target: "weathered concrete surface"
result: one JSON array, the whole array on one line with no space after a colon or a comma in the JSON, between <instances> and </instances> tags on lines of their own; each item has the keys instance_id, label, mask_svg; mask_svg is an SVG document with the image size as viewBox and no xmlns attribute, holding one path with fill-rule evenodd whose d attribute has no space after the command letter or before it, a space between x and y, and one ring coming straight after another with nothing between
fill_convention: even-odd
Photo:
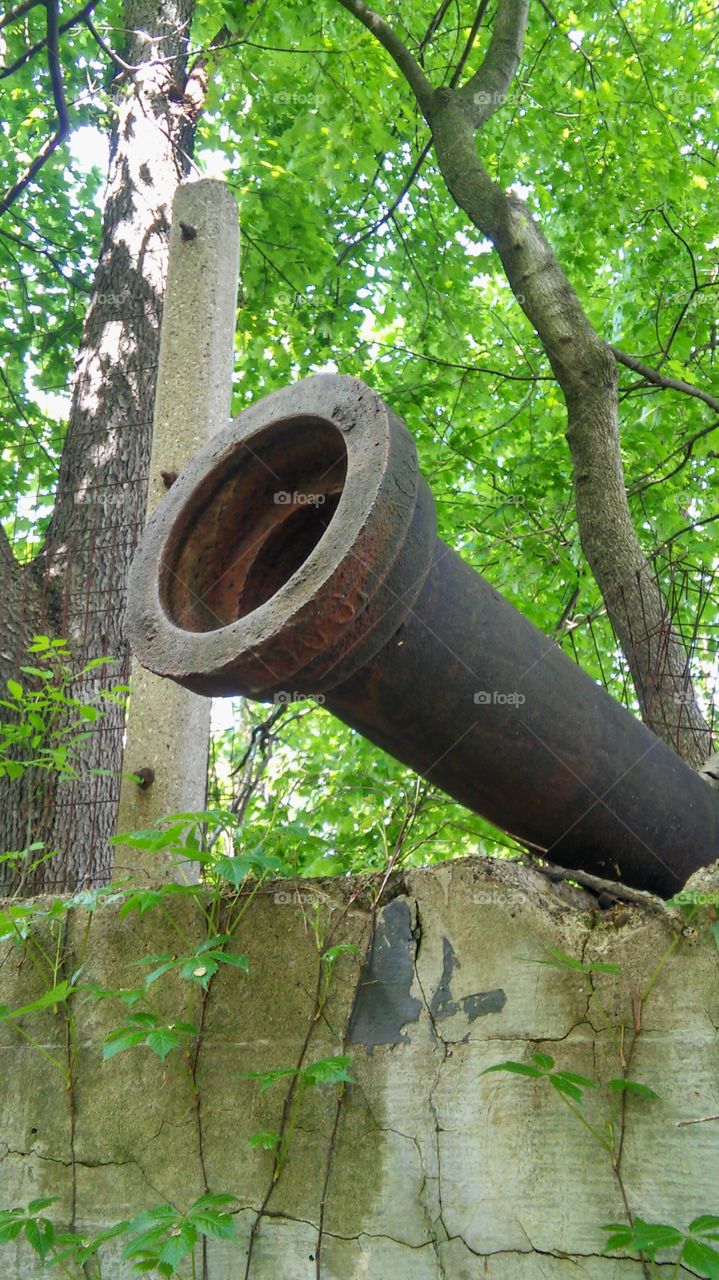
<instances>
[{"instance_id":1,"label":"weathered concrete surface","mask_svg":"<svg viewBox=\"0 0 719 1280\"><path fill-rule=\"evenodd\" d=\"M549 1087L505 1073L481 1075L493 1063L547 1052L561 1069L604 1080L623 1074L596 1000L626 1024L625 1053L632 1041L628 992L645 988L676 932L671 916L624 904L602 914L582 892L555 886L535 871L495 861L469 860L411 872L393 882L391 899L377 914L374 951L359 980L359 958L342 955L327 1006L314 1020L319 961L310 929L316 902L325 921L337 921L355 885L345 880L303 883L300 903L287 885L267 885L244 918L232 948L249 956L249 975L221 969L209 992L198 1063L199 1108L180 1052L161 1062L145 1049L132 1049L102 1064L101 1038L124 1017L118 1002L74 1000L79 1048L75 1087L70 1096L59 1073L6 1022L0 1022L0 1207L58 1194L57 1221L71 1219L74 1194L78 1227L91 1232L162 1201L185 1209L203 1190L201 1150L210 1188L236 1196L238 1241L209 1243L207 1280L243 1280L249 1233L269 1192L249 1271L250 1280L570 1280L642 1280L639 1261L603 1257L601 1223L624 1220L621 1194L609 1161ZM655 1088L659 1100L628 1100L621 1170L629 1205L641 1217L686 1225L695 1215L718 1211L719 1122L677 1127L677 1121L719 1114L719 990L716 946L701 931L675 946L644 1008L628 1075ZM304 1097L284 1169L272 1191L272 1156L246 1144L253 1133L279 1128L287 1082L262 1091L244 1073L295 1064L310 1029L306 1063L344 1051L352 1055L355 1080L338 1107L337 1087L310 1088ZM82 980L113 988L137 985L142 972L128 962L176 948L178 937L158 911L120 920L115 906L104 906L92 924ZM3 943L0 972L0 1001L18 1007L41 990L29 959ZM144 1008L198 1021L197 992L171 976L153 986ZM623 973L586 977L536 964L550 946L585 960L620 963ZM45 1048L63 1058L66 1041L61 1017L42 1012L22 1024ZM366 896L351 904L336 936L365 945L371 920ZM15 1243L0 1249L0 1275L36 1280L39 1266ZM201 913L179 899L171 908L178 926L194 940L203 938ZM598 1126L607 1114L607 1096L600 1089L589 1091L585 1115ZM127 1280L118 1247L107 1250L104 1278ZM76 910L70 928L73 967L86 921Z\"/></svg>"},{"instance_id":2,"label":"weathered concrete surface","mask_svg":"<svg viewBox=\"0 0 719 1280\"><path fill-rule=\"evenodd\" d=\"M206 179L181 185L174 198L167 287L163 313L147 505L148 517L167 490L166 484L211 436L226 426L230 416L239 265L238 209L233 196L224 183ZM143 788L126 778L122 784L117 829L120 833L145 828L166 814L204 809L210 718L210 702L155 676L133 661L123 769L130 774L149 768L155 773L152 785ZM123 847L117 854L117 864L143 866L155 882L177 877L173 864L159 856L144 864L137 852Z\"/></svg>"}]
</instances>

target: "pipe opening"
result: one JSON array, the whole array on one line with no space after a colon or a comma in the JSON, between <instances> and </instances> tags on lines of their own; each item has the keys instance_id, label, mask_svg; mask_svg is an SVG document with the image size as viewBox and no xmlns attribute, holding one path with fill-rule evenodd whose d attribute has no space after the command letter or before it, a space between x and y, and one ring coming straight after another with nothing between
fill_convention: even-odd
<instances>
[{"instance_id":1,"label":"pipe opening","mask_svg":"<svg viewBox=\"0 0 719 1280\"><path fill-rule=\"evenodd\" d=\"M326 532L334 516L343 491L347 469L347 451L342 433L331 422L310 418L293 418L267 427L252 439L252 446L238 445L236 457L225 459L196 496L173 531L174 554L167 558L161 577L161 598L167 615L177 627L187 631L206 632L220 629L248 615L272 598L304 564Z\"/></svg>"}]
</instances>

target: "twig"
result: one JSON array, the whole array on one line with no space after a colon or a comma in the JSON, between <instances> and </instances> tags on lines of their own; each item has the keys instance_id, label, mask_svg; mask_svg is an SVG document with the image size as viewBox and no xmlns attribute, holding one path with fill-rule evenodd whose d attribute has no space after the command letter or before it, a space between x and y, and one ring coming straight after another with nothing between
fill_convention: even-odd
<instances>
[{"instance_id":1,"label":"twig","mask_svg":"<svg viewBox=\"0 0 719 1280\"><path fill-rule=\"evenodd\" d=\"M0 203L0 216L5 213L12 204L27 187L40 169L64 139L69 131L69 118L65 100L58 44L59 39L58 0L39 0L45 5L47 18L47 32L48 62L54 103L57 114L57 127L55 133L46 143L23 175L14 185ZM24 9L31 8L38 0L33 0L32 4L25 5Z\"/></svg>"},{"instance_id":2,"label":"twig","mask_svg":"<svg viewBox=\"0 0 719 1280\"><path fill-rule=\"evenodd\" d=\"M343 262L349 253L372 235L390 219L411 188L424 162L433 147L430 141L424 147L399 193L382 216L357 237L345 245L338 258L338 265Z\"/></svg>"},{"instance_id":3,"label":"twig","mask_svg":"<svg viewBox=\"0 0 719 1280\"><path fill-rule=\"evenodd\" d=\"M420 109L426 115L431 105L434 95L434 90L419 64L389 24L361 0L339 0L340 4L359 20L386 50L403 74L414 94Z\"/></svg>"},{"instance_id":4,"label":"twig","mask_svg":"<svg viewBox=\"0 0 719 1280\"><path fill-rule=\"evenodd\" d=\"M700 399L719 414L719 399L707 392L681 379L666 376L646 365L635 357L610 344L610 349L619 363L639 374L647 381L665 389L671 389Z\"/></svg>"},{"instance_id":5,"label":"twig","mask_svg":"<svg viewBox=\"0 0 719 1280\"><path fill-rule=\"evenodd\" d=\"M47 36L29 48L12 63L0 71L0 81L18 70L28 61L47 45ZM59 26L59 33L62 34L83 20L87 14L93 11L99 0L89 0L86 4L73 15ZM0 25L0 29L5 22L10 20L8 16Z\"/></svg>"}]
</instances>

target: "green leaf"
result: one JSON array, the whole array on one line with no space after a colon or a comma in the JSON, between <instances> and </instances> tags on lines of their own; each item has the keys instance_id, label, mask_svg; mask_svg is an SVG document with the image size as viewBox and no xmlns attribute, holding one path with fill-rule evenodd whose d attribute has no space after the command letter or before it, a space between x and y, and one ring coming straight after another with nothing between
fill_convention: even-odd
<instances>
[{"instance_id":1,"label":"green leaf","mask_svg":"<svg viewBox=\"0 0 719 1280\"><path fill-rule=\"evenodd\" d=\"M264 1090L281 1079L291 1076L296 1076L299 1070L295 1067L288 1067L280 1069L276 1069L265 1071L255 1071L242 1074L241 1079L255 1080L259 1082L262 1090Z\"/></svg>"},{"instance_id":2,"label":"green leaf","mask_svg":"<svg viewBox=\"0 0 719 1280\"><path fill-rule=\"evenodd\" d=\"M343 1055L336 1055L329 1058L319 1060L307 1067L302 1069L301 1074L304 1083L309 1086L345 1083L354 1083L354 1078L349 1069L352 1062L351 1056Z\"/></svg>"},{"instance_id":3,"label":"green leaf","mask_svg":"<svg viewBox=\"0 0 719 1280\"><path fill-rule=\"evenodd\" d=\"M660 1096L650 1087L635 1081L623 1078L610 1079L607 1083L609 1090L616 1093L625 1092L638 1096L650 1099L656 1099Z\"/></svg>"},{"instance_id":4,"label":"green leaf","mask_svg":"<svg viewBox=\"0 0 719 1280\"><path fill-rule=\"evenodd\" d=\"M680 1258L690 1266L699 1270L711 1280L719 1280L719 1251L704 1242L695 1240L687 1240L684 1244Z\"/></svg>"},{"instance_id":5,"label":"green leaf","mask_svg":"<svg viewBox=\"0 0 719 1280\"><path fill-rule=\"evenodd\" d=\"M235 857L221 856L212 865L212 871L213 875L226 881L237 888L242 885L249 875L254 873L255 867L250 859L243 857Z\"/></svg>"},{"instance_id":6,"label":"green leaf","mask_svg":"<svg viewBox=\"0 0 719 1280\"><path fill-rule=\"evenodd\" d=\"M559 949L546 948L546 958L519 957L526 962L543 965L562 970L588 975L594 973L621 973L621 966L615 963L601 962L585 962L578 960Z\"/></svg>"},{"instance_id":7,"label":"green leaf","mask_svg":"<svg viewBox=\"0 0 719 1280\"><path fill-rule=\"evenodd\" d=\"M119 1029L108 1034L104 1042L102 1051L103 1059L107 1060L126 1049L143 1044L145 1039L145 1033L138 1031L131 1031Z\"/></svg>"},{"instance_id":8,"label":"green leaf","mask_svg":"<svg viewBox=\"0 0 719 1280\"><path fill-rule=\"evenodd\" d=\"M649 1223L637 1216L634 1222L633 1239L634 1247L639 1251L652 1255L661 1250L672 1248L681 1244L683 1239L683 1233L675 1227L661 1223Z\"/></svg>"},{"instance_id":9,"label":"green leaf","mask_svg":"<svg viewBox=\"0 0 719 1280\"><path fill-rule=\"evenodd\" d=\"M281 1142L281 1135L275 1131L259 1131L248 1140L249 1147L259 1147L266 1150L275 1150Z\"/></svg>"},{"instance_id":10,"label":"green leaf","mask_svg":"<svg viewBox=\"0 0 719 1280\"><path fill-rule=\"evenodd\" d=\"M4 1212L0 1214L0 1244L4 1243L8 1243L17 1238L23 1231L25 1224L24 1216L16 1217L10 1213Z\"/></svg>"},{"instance_id":11,"label":"green leaf","mask_svg":"<svg viewBox=\"0 0 719 1280\"><path fill-rule=\"evenodd\" d=\"M169 1026L160 1028L148 1034L146 1041L147 1046L163 1061L169 1054L181 1041L181 1037L172 1029Z\"/></svg>"},{"instance_id":12,"label":"green leaf","mask_svg":"<svg viewBox=\"0 0 719 1280\"><path fill-rule=\"evenodd\" d=\"M493 1072L504 1071L525 1076L532 1078L542 1078L546 1073L535 1066L510 1060L489 1067L483 1070L482 1075Z\"/></svg>"},{"instance_id":13,"label":"green leaf","mask_svg":"<svg viewBox=\"0 0 719 1280\"><path fill-rule=\"evenodd\" d=\"M157 1254L158 1261L176 1269L183 1257L190 1253L197 1242L198 1233L195 1227L189 1222L184 1222L171 1230L169 1236L162 1245Z\"/></svg>"},{"instance_id":14,"label":"green leaf","mask_svg":"<svg viewBox=\"0 0 719 1280\"><path fill-rule=\"evenodd\" d=\"M555 1064L554 1059L550 1056L539 1052L535 1052L530 1055L532 1059L543 1072L551 1071Z\"/></svg>"},{"instance_id":15,"label":"green leaf","mask_svg":"<svg viewBox=\"0 0 719 1280\"><path fill-rule=\"evenodd\" d=\"M557 1092L570 1098L577 1103L581 1103L583 1099L582 1089L575 1084L570 1080L558 1073L554 1074L550 1074L548 1078L550 1084Z\"/></svg>"},{"instance_id":16,"label":"green leaf","mask_svg":"<svg viewBox=\"0 0 719 1280\"><path fill-rule=\"evenodd\" d=\"M332 966L339 957L344 954L361 955L360 948L355 944L346 942L334 945L326 949L322 954L322 960L327 966Z\"/></svg>"},{"instance_id":17,"label":"green leaf","mask_svg":"<svg viewBox=\"0 0 719 1280\"><path fill-rule=\"evenodd\" d=\"M21 701L24 695L23 686L13 679L7 679L6 685L12 697L17 701Z\"/></svg>"},{"instance_id":18,"label":"green leaf","mask_svg":"<svg viewBox=\"0 0 719 1280\"><path fill-rule=\"evenodd\" d=\"M26 1005L9 1011L0 1017L17 1018L60 1004L64 1004L72 993L74 989L66 979L45 992L39 997Z\"/></svg>"},{"instance_id":19,"label":"green leaf","mask_svg":"<svg viewBox=\"0 0 719 1280\"><path fill-rule=\"evenodd\" d=\"M25 1235L29 1243L38 1255L43 1263L52 1250L55 1239L55 1232L53 1224L46 1218L30 1218L25 1221Z\"/></svg>"},{"instance_id":20,"label":"green leaf","mask_svg":"<svg viewBox=\"0 0 719 1280\"><path fill-rule=\"evenodd\" d=\"M719 1216L703 1214L694 1219L690 1224L690 1230L695 1233L700 1234L705 1234L714 1233L719 1231Z\"/></svg>"}]
</instances>

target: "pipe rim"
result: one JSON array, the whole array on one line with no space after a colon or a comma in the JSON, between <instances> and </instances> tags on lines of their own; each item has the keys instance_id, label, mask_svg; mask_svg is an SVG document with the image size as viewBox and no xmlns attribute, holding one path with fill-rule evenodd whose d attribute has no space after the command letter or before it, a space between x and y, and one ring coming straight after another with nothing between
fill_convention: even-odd
<instances>
[{"instance_id":1,"label":"pipe rim","mask_svg":"<svg viewBox=\"0 0 719 1280\"><path fill-rule=\"evenodd\" d=\"M346 641L349 635L358 651L354 669L364 663L374 630L382 632L388 601L395 600L398 626L417 596L429 565L434 537L434 510L427 520L426 487L420 478L414 441L402 422L367 385L352 377L324 373L271 394L246 409L199 451L178 477L147 523L130 573L126 633L132 649L142 664L159 674L172 676L200 692L272 696L311 666L313 689L330 686L348 673ZM193 629L179 624L177 605L184 593L199 594L193 585L176 586L193 557L183 556L203 522L216 538L218 522L231 539L243 509L215 516L228 474L236 478L236 489L283 433L293 445L292 431L308 426L334 441L334 486L342 471L339 441L343 441L346 469L335 511L305 557L267 598L233 618L216 614L219 624ZM398 586L397 563L425 491L423 533ZM286 515L264 512L262 519L276 530L289 527ZM272 528L262 546L273 538Z\"/></svg>"}]
</instances>

